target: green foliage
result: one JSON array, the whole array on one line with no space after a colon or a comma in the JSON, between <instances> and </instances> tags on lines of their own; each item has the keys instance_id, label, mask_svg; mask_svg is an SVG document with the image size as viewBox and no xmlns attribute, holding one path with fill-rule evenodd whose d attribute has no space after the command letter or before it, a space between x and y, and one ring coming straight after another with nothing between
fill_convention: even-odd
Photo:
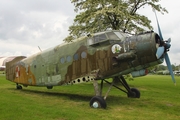
<instances>
[{"instance_id":1,"label":"green foliage","mask_svg":"<svg viewBox=\"0 0 180 120\"><path fill-rule=\"evenodd\" d=\"M167 66L162 65L158 65L158 69L159 71L162 70L167 70Z\"/></svg>"},{"instance_id":2,"label":"green foliage","mask_svg":"<svg viewBox=\"0 0 180 120\"><path fill-rule=\"evenodd\" d=\"M163 71L159 71L155 74L162 75L163 75Z\"/></svg>"},{"instance_id":3,"label":"green foliage","mask_svg":"<svg viewBox=\"0 0 180 120\"><path fill-rule=\"evenodd\" d=\"M107 110L99 109L93 109L89 107L89 101L94 94L93 87L92 83L81 84L69 86L59 86L55 87L51 90L48 90L44 87L28 87L21 90L15 90L15 83L10 82L5 80L5 75L0 76L0 91L1 95L0 100L1 101L0 114L2 120L17 120L21 119L26 120L79 120L83 119L84 120L111 120L109 119L116 120L122 119L129 120L157 120L180 120L179 110L180 112L180 97L179 93L180 89L178 82L180 79L180 77L175 77L177 81L177 86L174 86L171 80L171 76L149 75L142 77L134 78L134 81L127 81L131 87L135 87L139 89L141 93L141 98L139 99L127 98L127 95L120 91L114 88L110 91L109 95L106 100L107 104ZM107 86L110 86L105 84L103 94L107 91Z\"/></svg>"},{"instance_id":4,"label":"green foliage","mask_svg":"<svg viewBox=\"0 0 180 120\"><path fill-rule=\"evenodd\" d=\"M153 72L163 71L167 70L167 66L165 66L161 64L160 65L152 66L147 69L151 72Z\"/></svg>"},{"instance_id":5,"label":"green foliage","mask_svg":"<svg viewBox=\"0 0 180 120\"><path fill-rule=\"evenodd\" d=\"M134 79L131 74L127 74L123 76L125 77L124 78L127 80L134 80Z\"/></svg>"},{"instance_id":6,"label":"green foliage","mask_svg":"<svg viewBox=\"0 0 180 120\"><path fill-rule=\"evenodd\" d=\"M148 6L149 6L159 12L164 13L168 11L166 9L161 7L162 6L157 3L161 0L71 0L75 7L75 10L78 14L74 20L74 21L73 25L69 27L70 35L65 41L69 41L69 38L73 39L87 34L92 33L103 31L108 29L113 30L120 30L124 32L131 33L136 33L144 31L145 28L152 29L152 27L150 24L151 21L146 16L138 14L138 10L143 7Z\"/></svg>"}]
</instances>

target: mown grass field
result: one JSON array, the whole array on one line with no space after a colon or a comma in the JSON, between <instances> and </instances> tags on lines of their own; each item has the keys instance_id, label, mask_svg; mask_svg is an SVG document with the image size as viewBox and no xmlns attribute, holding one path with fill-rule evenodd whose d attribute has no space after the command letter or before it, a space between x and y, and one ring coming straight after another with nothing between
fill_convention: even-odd
<instances>
[{"instance_id":1,"label":"mown grass field","mask_svg":"<svg viewBox=\"0 0 180 120\"><path fill-rule=\"evenodd\" d=\"M0 119L3 120L53 120L103 120L118 120L122 119L127 120L180 120L180 77L175 77L177 82L177 86L174 86L171 80L170 76L164 76L148 75L144 77L135 78L133 81L128 81L131 87L135 87L139 89L141 93L141 99L127 98L126 94L114 88L111 91L106 101L107 103L107 109L94 109L89 107L89 101L94 94L93 86L91 83L81 84L70 86L59 86L55 87L51 90L48 90L44 87L33 87L29 86L20 90L15 90L15 83L10 82L6 80L4 75L0 75Z\"/></svg>"}]
</instances>

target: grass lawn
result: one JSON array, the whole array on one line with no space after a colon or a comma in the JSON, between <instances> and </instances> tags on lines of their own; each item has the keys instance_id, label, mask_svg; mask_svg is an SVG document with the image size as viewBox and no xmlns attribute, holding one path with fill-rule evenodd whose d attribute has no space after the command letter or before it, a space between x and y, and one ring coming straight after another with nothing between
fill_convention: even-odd
<instances>
[{"instance_id":1,"label":"grass lawn","mask_svg":"<svg viewBox=\"0 0 180 120\"><path fill-rule=\"evenodd\" d=\"M16 90L15 83L10 82L6 80L4 75L0 74L0 119L5 120L41 120L39 119L46 120L97 120L95 119L102 120L117 120L121 119L128 120L180 120L180 77L175 77L177 82L177 86L174 86L171 80L171 76L166 76L148 75L144 77L135 78L133 81L127 81L131 87L135 87L139 89L141 93L141 99L127 98L126 94L114 88L112 89L107 98L107 109L94 109L89 107L89 101L94 94L93 86L91 83L81 84L69 86L59 86L55 87L51 90L47 90L46 87L30 87L32 86L25 87L21 90ZM107 88L106 86L104 93L106 92Z\"/></svg>"}]
</instances>

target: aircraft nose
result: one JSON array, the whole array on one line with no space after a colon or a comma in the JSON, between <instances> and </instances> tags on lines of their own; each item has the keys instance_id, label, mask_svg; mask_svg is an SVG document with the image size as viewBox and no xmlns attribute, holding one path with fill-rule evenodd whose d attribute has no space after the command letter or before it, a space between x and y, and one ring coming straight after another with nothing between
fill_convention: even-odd
<instances>
[{"instance_id":1,"label":"aircraft nose","mask_svg":"<svg viewBox=\"0 0 180 120\"><path fill-rule=\"evenodd\" d=\"M168 49L172 46L171 45L170 43L165 43L165 48Z\"/></svg>"},{"instance_id":2,"label":"aircraft nose","mask_svg":"<svg viewBox=\"0 0 180 120\"><path fill-rule=\"evenodd\" d=\"M168 52L171 46L170 41L163 41L164 44L163 45L166 53L167 52Z\"/></svg>"},{"instance_id":3,"label":"aircraft nose","mask_svg":"<svg viewBox=\"0 0 180 120\"><path fill-rule=\"evenodd\" d=\"M163 41L165 42L164 48L165 46L167 52L168 50L169 52L169 48L171 47L170 41L171 43L171 38L170 37L167 41Z\"/></svg>"}]
</instances>

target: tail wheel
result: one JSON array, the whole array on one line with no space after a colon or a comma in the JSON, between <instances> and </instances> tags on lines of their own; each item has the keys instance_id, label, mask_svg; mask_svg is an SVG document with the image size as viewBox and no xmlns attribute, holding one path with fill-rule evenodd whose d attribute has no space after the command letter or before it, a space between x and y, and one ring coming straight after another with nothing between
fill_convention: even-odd
<instances>
[{"instance_id":1,"label":"tail wheel","mask_svg":"<svg viewBox=\"0 0 180 120\"><path fill-rule=\"evenodd\" d=\"M95 108L104 108L105 110L106 106L106 101L100 96L96 96L92 97L92 99L90 101L90 107Z\"/></svg>"},{"instance_id":2,"label":"tail wheel","mask_svg":"<svg viewBox=\"0 0 180 120\"><path fill-rule=\"evenodd\" d=\"M16 88L17 89L21 90L22 88L22 86L21 85L17 85Z\"/></svg>"},{"instance_id":3,"label":"tail wheel","mask_svg":"<svg viewBox=\"0 0 180 120\"><path fill-rule=\"evenodd\" d=\"M52 89L54 87L52 86L47 86L47 89Z\"/></svg>"},{"instance_id":4,"label":"tail wheel","mask_svg":"<svg viewBox=\"0 0 180 120\"><path fill-rule=\"evenodd\" d=\"M130 91L127 95L129 96L127 97L136 98L140 98L140 91L139 90L135 88L131 88L131 93Z\"/></svg>"}]
</instances>

